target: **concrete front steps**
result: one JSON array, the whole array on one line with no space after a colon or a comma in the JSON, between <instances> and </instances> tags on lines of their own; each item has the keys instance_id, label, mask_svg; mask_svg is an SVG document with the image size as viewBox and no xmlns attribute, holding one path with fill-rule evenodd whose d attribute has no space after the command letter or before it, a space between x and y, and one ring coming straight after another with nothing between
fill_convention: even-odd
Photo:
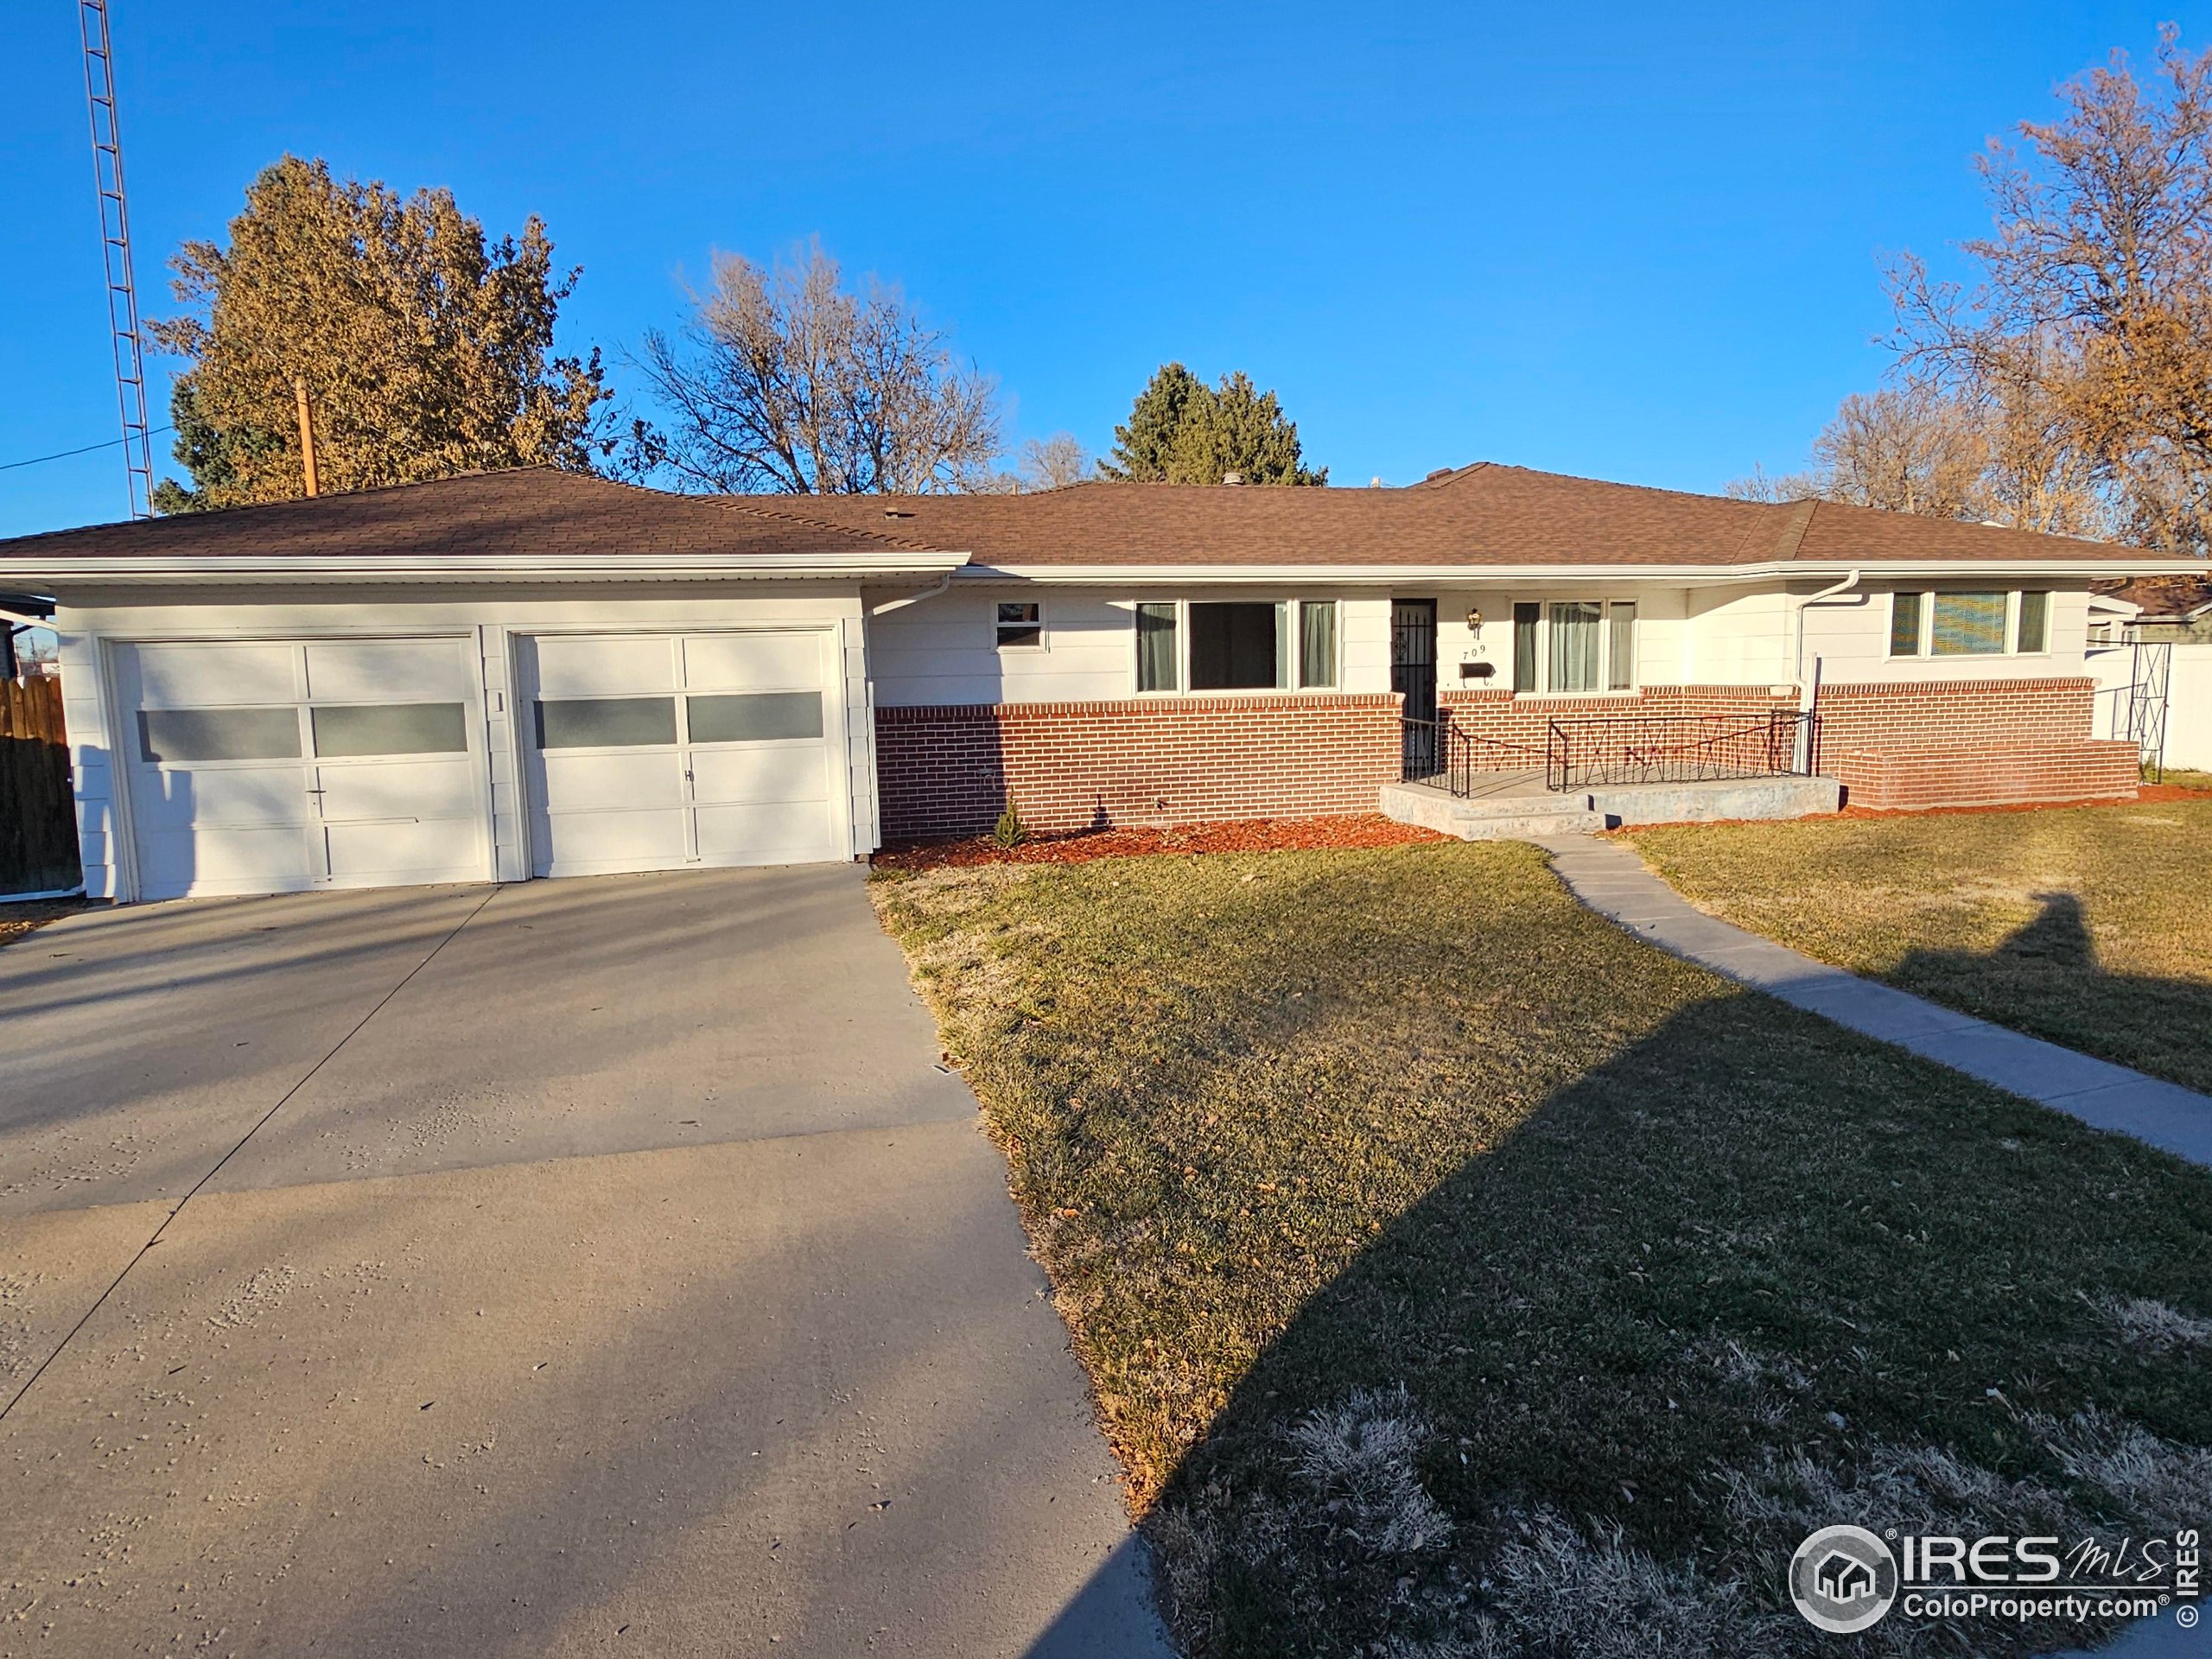
<instances>
[{"instance_id":1,"label":"concrete front steps","mask_svg":"<svg viewBox=\"0 0 2212 1659\"><path fill-rule=\"evenodd\" d=\"M1620 785L1555 793L1542 788L1541 772L1510 776L1478 774L1479 794L1459 798L1434 783L1387 784L1381 791L1380 810L1385 817L1466 840L1531 839L1565 834L1590 833L1625 825L1741 819L1783 819L1834 813L1841 806L1839 781L1825 777L1784 776L1697 783Z\"/></svg>"}]
</instances>

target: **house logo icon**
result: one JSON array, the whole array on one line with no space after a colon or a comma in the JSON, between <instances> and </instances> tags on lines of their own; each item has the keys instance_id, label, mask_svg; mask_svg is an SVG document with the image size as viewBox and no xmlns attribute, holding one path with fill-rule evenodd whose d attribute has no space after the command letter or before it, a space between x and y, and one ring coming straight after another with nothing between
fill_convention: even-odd
<instances>
[{"instance_id":1,"label":"house logo icon","mask_svg":"<svg viewBox=\"0 0 2212 1659\"><path fill-rule=\"evenodd\" d=\"M1841 1604L1851 1604L1874 1593L1874 1577L1872 1569L1854 1556L1836 1550L1822 1561L1815 1573L1816 1586L1831 1599Z\"/></svg>"},{"instance_id":2,"label":"house logo icon","mask_svg":"<svg viewBox=\"0 0 2212 1659\"><path fill-rule=\"evenodd\" d=\"M1840 1525L1820 1529L1804 1541L1793 1557L1789 1571L1790 1598L1808 1621L1826 1632L1849 1634L1870 1628L1887 1613L1899 1590L1896 1561L1887 1544L1876 1534L1858 1526Z\"/></svg>"}]
</instances>

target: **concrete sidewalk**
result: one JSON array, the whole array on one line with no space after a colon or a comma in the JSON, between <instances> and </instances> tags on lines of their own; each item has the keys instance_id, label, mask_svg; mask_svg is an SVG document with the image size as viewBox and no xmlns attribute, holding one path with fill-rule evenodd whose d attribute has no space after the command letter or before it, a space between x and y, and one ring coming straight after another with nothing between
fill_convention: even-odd
<instances>
[{"instance_id":1,"label":"concrete sidewalk","mask_svg":"<svg viewBox=\"0 0 2212 1659\"><path fill-rule=\"evenodd\" d=\"M1984 1021L1827 965L1694 908L1646 866L1631 847L1586 837L1562 836L1540 840L1562 880L1580 901L1637 937L1734 980L1864 1034L1891 1043L2014 1094L2072 1115L2096 1128L2125 1133L2191 1161L2212 1166L2212 1099L2181 1086Z\"/></svg>"}]
</instances>

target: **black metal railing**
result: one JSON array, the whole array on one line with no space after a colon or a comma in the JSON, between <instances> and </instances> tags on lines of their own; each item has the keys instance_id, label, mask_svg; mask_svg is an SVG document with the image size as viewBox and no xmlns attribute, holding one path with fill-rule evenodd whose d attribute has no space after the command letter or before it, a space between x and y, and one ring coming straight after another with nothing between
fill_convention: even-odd
<instances>
[{"instance_id":1,"label":"black metal railing","mask_svg":"<svg viewBox=\"0 0 2212 1659\"><path fill-rule=\"evenodd\" d=\"M1537 746L1514 742L1469 731L1453 724L1446 713L1433 720L1402 719L1402 781L1431 783L1461 798L1471 795L1477 775L1517 770L1534 771L1545 766L1545 749Z\"/></svg>"},{"instance_id":2,"label":"black metal railing","mask_svg":"<svg viewBox=\"0 0 2212 1659\"><path fill-rule=\"evenodd\" d=\"M1808 712L1778 710L1745 715L1603 716L1551 721L1544 757L1547 789L1558 791L1607 785L1712 781L1817 772L1819 717Z\"/></svg>"}]
</instances>

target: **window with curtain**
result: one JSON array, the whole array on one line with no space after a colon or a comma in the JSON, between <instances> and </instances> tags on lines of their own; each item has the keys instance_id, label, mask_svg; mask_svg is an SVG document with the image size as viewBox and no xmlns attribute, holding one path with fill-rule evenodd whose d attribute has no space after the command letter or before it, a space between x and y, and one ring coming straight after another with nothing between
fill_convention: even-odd
<instances>
[{"instance_id":1,"label":"window with curtain","mask_svg":"<svg viewBox=\"0 0 2212 1659\"><path fill-rule=\"evenodd\" d=\"M1599 639L1602 608L1597 601L1554 601L1550 607L1550 671L1548 689L1555 692L1590 691L1599 689Z\"/></svg>"},{"instance_id":2,"label":"window with curtain","mask_svg":"<svg viewBox=\"0 0 2212 1659\"><path fill-rule=\"evenodd\" d=\"M1923 609L1927 595L1919 592L1898 592L1892 594L1890 652L1894 657L1919 655Z\"/></svg>"},{"instance_id":3,"label":"window with curtain","mask_svg":"<svg viewBox=\"0 0 2212 1659\"><path fill-rule=\"evenodd\" d=\"M1300 604L1300 685L1307 688L1331 688L1338 684L1338 606L1334 601L1308 601Z\"/></svg>"},{"instance_id":4,"label":"window with curtain","mask_svg":"<svg viewBox=\"0 0 2212 1659\"><path fill-rule=\"evenodd\" d=\"M1513 607L1513 688L1516 692L1533 692L1537 689L1541 607L1535 602L1516 602Z\"/></svg>"},{"instance_id":5,"label":"window with curtain","mask_svg":"<svg viewBox=\"0 0 2212 1659\"><path fill-rule=\"evenodd\" d=\"M2042 653L2049 649L2049 623L2050 594L2047 592L2024 592L2020 596L2017 650L2024 653Z\"/></svg>"},{"instance_id":6,"label":"window with curtain","mask_svg":"<svg viewBox=\"0 0 2212 1659\"><path fill-rule=\"evenodd\" d=\"M1173 691L1179 689L1177 607L1173 602L1146 602L1136 606L1137 652L1136 683L1138 691Z\"/></svg>"},{"instance_id":7,"label":"window with curtain","mask_svg":"<svg viewBox=\"0 0 2212 1659\"><path fill-rule=\"evenodd\" d=\"M1608 607L1607 657L1608 660L1607 690L1630 690L1635 684L1635 622L1637 609L1635 603L1615 601Z\"/></svg>"},{"instance_id":8,"label":"window with curtain","mask_svg":"<svg viewBox=\"0 0 2212 1659\"><path fill-rule=\"evenodd\" d=\"M1190 682L1192 690L1287 688L1289 663L1288 606L1266 602L1193 602L1188 606Z\"/></svg>"},{"instance_id":9,"label":"window with curtain","mask_svg":"<svg viewBox=\"0 0 2212 1659\"><path fill-rule=\"evenodd\" d=\"M1929 648L1931 655L1998 654L2005 651L2007 594L2001 591L1937 593L1935 596Z\"/></svg>"}]
</instances>

